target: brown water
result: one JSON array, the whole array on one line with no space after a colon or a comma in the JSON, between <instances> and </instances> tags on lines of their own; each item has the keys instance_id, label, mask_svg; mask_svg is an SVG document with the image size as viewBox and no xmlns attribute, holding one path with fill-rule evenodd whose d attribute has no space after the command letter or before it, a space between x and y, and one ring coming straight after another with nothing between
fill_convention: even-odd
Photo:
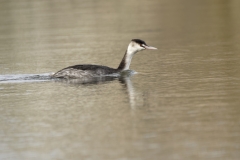
<instances>
[{"instance_id":1,"label":"brown water","mask_svg":"<svg viewBox=\"0 0 240 160\"><path fill-rule=\"evenodd\" d=\"M137 0L111 1L95 1L91 0L73 1L22 0L20 1L2 1L0 7L0 160L26 160L30 159L53 160L67 159L76 160L82 159L93 160L213 160L240 160L240 41L239 0L226 1L222 0L192 0L173 1L163 0L141 1ZM141 38L151 45L160 49L156 51L143 51L134 57L130 68L139 73L123 80L116 79L112 81L101 82L94 84L80 84L54 81L46 78L49 74L67 66L84 63L101 64L113 67L117 67L125 51L128 44L132 38ZM38 78L27 80L27 76Z\"/></svg>"}]
</instances>

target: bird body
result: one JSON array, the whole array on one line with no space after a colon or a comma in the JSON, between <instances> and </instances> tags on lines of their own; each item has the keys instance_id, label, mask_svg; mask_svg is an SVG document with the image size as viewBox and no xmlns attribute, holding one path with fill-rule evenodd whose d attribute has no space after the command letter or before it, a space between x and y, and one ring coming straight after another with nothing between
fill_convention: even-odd
<instances>
[{"instance_id":1,"label":"bird body","mask_svg":"<svg viewBox=\"0 0 240 160\"><path fill-rule=\"evenodd\" d=\"M86 78L97 77L101 76L110 75L115 73L119 73L120 71L120 70L112 68L106 66L96 65L87 64L84 64L80 65L70 66L59 71L54 74L53 77L60 78L82 78L82 77Z\"/></svg>"},{"instance_id":2,"label":"bird body","mask_svg":"<svg viewBox=\"0 0 240 160\"><path fill-rule=\"evenodd\" d=\"M66 79L73 78L88 78L105 76L117 73L119 73L125 70L128 70L130 66L133 55L137 53L139 51L147 49L157 49L157 48L149 46L143 41L139 39L133 39L128 46L127 50L122 60L117 69L112 68L105 66L99 65L85 64L70 66L59 71L52 75L53 77L58 78L68 78Z\"/></svg>"}]
</instances>

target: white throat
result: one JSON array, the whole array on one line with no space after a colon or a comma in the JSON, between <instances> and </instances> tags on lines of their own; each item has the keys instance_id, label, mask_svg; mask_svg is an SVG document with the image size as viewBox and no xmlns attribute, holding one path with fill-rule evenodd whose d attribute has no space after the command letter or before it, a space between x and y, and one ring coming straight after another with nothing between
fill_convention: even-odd
<instances>
[{"instance_id":1,"label":"white throat","mask_svg":"<svg viewBox=\"0 0 240 160\"><path fill-rule=\"evenodd\" d=\"M124 70L128 70L130 66L132 58L133 58L134 54L135 54L139 51L143 49L138 46L140 45L136 45L136 43L131 42L128 46L127 50L122 60L122 61L119 66L118 69Z\"/></svg>"},{"instance_id":2,"label":"white throat","mask_svg":"<svg viewBox=\"0 0 240 160\"><path fill-rule=\"evenodd\" d=\"M130 43L127 50L125 57L125 66L123 70L128 70L129 69L133 56L139 51L134 47L133 47L131 43Z\"/></svg>"}]
</instances>

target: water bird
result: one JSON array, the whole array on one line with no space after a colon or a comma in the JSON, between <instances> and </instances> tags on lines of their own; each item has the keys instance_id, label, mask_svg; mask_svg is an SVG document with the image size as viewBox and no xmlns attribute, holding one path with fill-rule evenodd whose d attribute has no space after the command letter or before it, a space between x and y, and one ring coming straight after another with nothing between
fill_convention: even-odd
<instances>
[{"instance_id":1,"label":"water bird","mask_svg":"<svg viewBox=\"0 0 240 160\"><path fill-rule=\"evenodd\" d=\"M68 79L77 78L88 78L105 76L113 74L122 72L123 71L129 70L130 64L133 57L136 53L143 50L148 49L156 50L157 48L147 45L143 40L137 39L132 39L128 46L128 47L122 60L117 69L105 66L99 65L86 64L82 64L78 65L70 66L59 71L53 74L52 77L59 78L64 78Z\"/></svg>"}]
</instances>

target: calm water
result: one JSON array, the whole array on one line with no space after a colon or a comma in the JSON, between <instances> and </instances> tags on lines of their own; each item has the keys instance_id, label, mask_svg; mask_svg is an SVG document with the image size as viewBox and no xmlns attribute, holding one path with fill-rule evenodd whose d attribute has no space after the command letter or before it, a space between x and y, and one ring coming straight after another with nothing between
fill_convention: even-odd
<instances>
[{"instance_id":1,"label":"calm water","mask_svg":"<svg viewBox=\"0 0 240 160\"><path fill-rule=\"evenodd\" d=\"M77 1L49 0L35 1L20 0L22 1L2 1L0 7L0 137L0 160L26 160L30 159L53 160L67 159L76 160L82 159L93 160L190 160L240 160L240 41L239 0L226 1L222 0L181 0L163 0L141 1L137 0L111 1L99 1L87 0ZM88 84L54 81L47 78L49 74L68 66L82 63L101 64L113 67L117 67L121 60L128 44L132 38L141 38L150 45L160 48L156 51L143 51L134 56L131 67L137 74L127 78Z\"/></svg>"}]
</instances>

